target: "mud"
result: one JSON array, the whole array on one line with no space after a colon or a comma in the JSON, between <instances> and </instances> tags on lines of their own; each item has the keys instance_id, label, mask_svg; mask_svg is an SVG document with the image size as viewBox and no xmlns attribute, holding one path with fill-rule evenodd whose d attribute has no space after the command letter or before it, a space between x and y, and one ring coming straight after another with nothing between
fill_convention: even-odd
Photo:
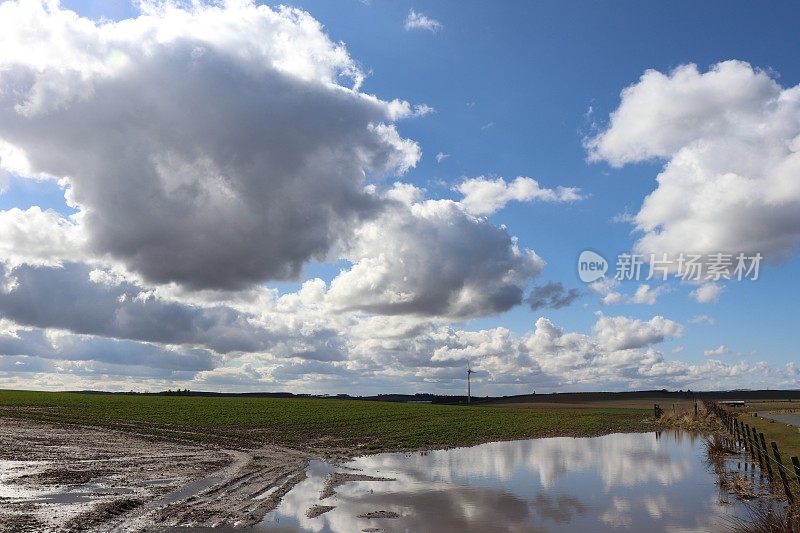
<instances>
[{"instance_id":1,"label":"mud","mask_svg":"<svg viewBox=\"0 0 800 533\"><path fill-rule=\"evenodd\" d=\"M315 518L336 508L333 506L315 505L311 507L306 511L306 518Z\"/></svg>"},{"instance_id":2,"label":"mud","mask_svg":"<svg viewBox=\"0 0 800 533\"><path fill-rule=\"evenodd\" d=\"M400 517L400 514L392 511L380 510L357 515L357 518L372 519L395 519Z\"/></svg>"},{"instance_id":3,"label":"mud","mask_svg":"<svg viewBox=\"0 0 800 533\"><path fill-rule=\"evenodd\" d=\"M305 478L305 469L312 453L273 446L244 446L233 449L213 444L167 441L151 436L119 430L56 424L0 417L0 531L135 531L180 526L202 527L251 525L259 522L293 486Z\"/></svg>"},{"instance_id":4,"label":"mud","mask_svg":"<svg viewBox=\"0 0 800 533\"><path fill-rule=\"evenodd\" d=\"M334 495L336 488L346 483L353 481L396 481L392 478L370 476L368 475L347 473L335 472L330 474L320 495L320 501Z\"/></svg>"}]
</instances>

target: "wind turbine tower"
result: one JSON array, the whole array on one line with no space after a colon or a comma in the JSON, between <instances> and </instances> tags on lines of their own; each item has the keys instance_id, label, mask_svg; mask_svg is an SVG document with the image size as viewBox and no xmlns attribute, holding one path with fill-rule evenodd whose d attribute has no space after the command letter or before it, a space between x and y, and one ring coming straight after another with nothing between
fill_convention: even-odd
<instances>
[{"instance_id":1,"label":"wind turbine tower","mask_svg":"<svg viewBox=\"0 0 800 533\"><path fill-rule=\"evenodd\" d=\"M468 363L467 375L468 385L468 396L467 400L468 404L471 403L471 374L476 372L471 369L471 365L472 364Z\"/></svg>"}]
</instances>

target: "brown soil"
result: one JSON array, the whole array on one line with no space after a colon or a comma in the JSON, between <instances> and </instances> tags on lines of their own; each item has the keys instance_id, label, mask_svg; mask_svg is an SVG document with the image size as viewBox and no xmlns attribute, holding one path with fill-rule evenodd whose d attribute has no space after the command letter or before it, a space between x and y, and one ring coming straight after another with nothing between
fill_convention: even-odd
<instances>
[{"instance_id":1,"label":"brown soil","mask_svg":"<svg viewBox=\"0 0 800 533\"><path fill-rule=\"evenodd\" d=\"M314 505L306 511L306 516L309 518L315 518L329 511L334 510L335 506Z\"/></svg>"},{"instance_id":2,"label":"brown soil","mask_svg":"<svg viewBox=\"0 0 800 533\"><path fill-rule=\"evenodd\" d=\"M230 449L218 445L172 442L119 430L62 425L0 417L0 486L5 492L0 508L0 531L106 531L116 529L133 530L178 525L196 527L227 525L245 526L259 522L295 484L304 479L306 465L312 453L273 446Z\"/></svg>"},{"instance_id":3,"label":"brown soil","mask_svg":"<svg viewBox=\"0 0 800 533\"><path fill-rule=\"evenodd\" d=\"M358 515L358 518L375 519L382 518L387 519L385 518L392 519L399 518L400 516L398 513L390 511L380 510L378 511L374 511Z\"/></svg>"},{"instance_id":4,"label":"brown soil","mask_svg":"<svg viewBox=\"0 0 800 533\"><path fill-rule=\"evenodd\" d=\"M377 477L366 475L349 473L335 472L329 475L325 485L320 495L320 501L335 494L335 489L345 483L353 481L394 481L394 478Z\"/></svg>"}]
</instances>

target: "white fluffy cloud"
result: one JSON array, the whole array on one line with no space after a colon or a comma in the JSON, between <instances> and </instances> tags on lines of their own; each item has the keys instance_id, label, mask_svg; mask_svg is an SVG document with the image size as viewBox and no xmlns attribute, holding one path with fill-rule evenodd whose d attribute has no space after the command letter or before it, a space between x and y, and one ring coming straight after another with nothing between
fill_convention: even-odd
<instances>
[{"instance_id":1,"label":"white fluffy cloud","mask_svg":"<svg viewBox=\"0 0 800 533\"><path fill-rule=\"evenodd\" d=\"M606 161L615 166L652 159L663 159L667 162L658 177L658 187L646 199L632 221L643 234L637 243L637 249L645 253L714 252L763 252L768 260L786 259L795 249L800 237L800 137L800 86L784 88L768 74L740 61L727 61L714 65L708 72L700 72L694 64L680 66L668 74L648 69L636 83L622 91L620 105L611 115L608 128L586 142L591 160Z\"/></svg>"},{"instance_id":2,"label":"white fluffy cloud","mask_svg":"<svg viewBox=\"0 0 800 533\"><path fill-rule=\"evenodd\" d=\"M25 210L14 208L0 212L0 258L12 267L20 264L43 265L55 266L66 260L79 260L83 258L86 239L81 227L73 221L64 218L55 212L33 206Z\"/></svg>"},{"instance_id":3,"label":"white fluffy cloud","mask_svg":"<svg viewBox=\"0 0 800 533\"><path fill-rule=\"evenodd\" d=\"M657 301L658 297L667 290L667 286L663 285L653 288L647 284L641 284L630 299L630 303L649 305L654 305Z\"/></svg>"},{"instance_id":4,"label":"white fluffy cloud","mask_svg":"<svg viewBox=\"0 0 800 533\"><path fill-rule=\"evenodd\" d=\"M437 20L429 17L420 12L411 9L408 14L405 20L404 26L407 31L415 29L421 29L435 32L442 28L442 24Z\"/></svg>"},{"instance_id":5,"label":"white fluffy cloud","mask_svg":"<svg viewBox=\"0 0 800 533\"><path fill-rule=\"evenodd\" d=\"M704 356L717 357L731 353L730 349L726 345L721 345L716 348L712 349L708 349L704 351Z\"/></svg>"},{"instance_id":6,"label":"white fluffy cloud","mask_svg":"<svg viewBox=\"0 0 800 533\"><path fill-rule=\"evenodd\" d=\"M662 342L665 338L683 335L683 327L675 322L660 316L654 317L648 321L621 316L611 317L598 313L598 319L594 327L598 343L607 350L624 350L641 348Z\"/></svg>"},{"instance_id":7,"label":"white fluffy cloud","mask_svg":"<svg viewBox=\"0 0 800 533\"><path fill-rule=\"evenodd\" d=\"M707 282L690 292L690 296L699 303L713 303L718 300L724 290L723 286L717 283Z\"/></svg>"},{"instance_id":8,"label":"white fluffy cloud","mask_svg":"<svg viewBox=\"0 0 800 533\"><path fill-rule=\"evenodd\" d=\"M343 46L329 40L319 23L305 12L289 8L272 9L245 1L177 8L171 4L144 3L147 15L119 22L96 22L81 18L51 2L9 2L0 3L0 141L25 161L8 169L15 172L26 166L33 177L45 174L66 178L69 202L79 208L91 250L118 259L153 282L178 282L195 288L237 288L268 279L293 278L310 258L324 258L341 237L346 238L357 224L378 214L381 203L363 191L364 174L400 173L415 165L421 153L414 142L401 138L390 121L403 115L423 114L431 109L384 101L357 90L363 76Z\"/></svg>"},{"instance_id":9,"label":"white fluffy cloud","mask_svg":"<svg viewBox=\"0 0 800 533\"><path fill-rule=\"evenodd\" d=\"M501 327L473 330L452 321L502 312L518 304L545 262L503 228L484 218L512 201L568 202L582 198L576 188L545 189L529 178L467 180L458 186L462 200L431 199L416 186L398 183L386 190L380 179L409 170L420 159L420 146L400 134L394 122L433 113L432 107L379 98L361 91L363 74L342 44L332 42L309 14L290 8L271 8L243 0L215 4L142 2L143 16L117 23L85 20L51 2L27 0L0 3L0 188L6 172L28 179L60 181L73 216L36 208L0 210L0 386L121 389L183 387L241 390L279 387L299 392L420 390L461 391L467 359L477 368L476 382L493 394L572 386L576 388L658 386L780 378L781 383L797 382L796 368L784 371L711 360L700 366L665 360L656 345L682 334L682 326L659 315L647 320L599 314L591 333L565 332L545 317L523 336ZM264 280L292 278L314 258L340 262L342 270L329 282L309 278L297 291L282 294L263 285ZM560 307L572 301L577 293L552 284L532 293L530 304ZM413 12L413 26L436 30L435 21ZM647 288L630 297L650 304L659 290Z\"/></svg>"},{"instance_id":10,"label":"white fluffy cloud","mask_svg":"<svg viewBox=\"0 0 800 533\"><path fill-rule=\"evenodd\" d=\"M700 365L692 365L679 361L666 360L656 346L667 339L682 336L683 326L659 316L644 320L621 316L610 317L599 313L591 335L575 332L566 332L544 317L537 320L534 330L524 336L519 344L519 352L527 356L551 380L543 380L551 386L568 385L586 390L596 389L598 383L617 387L658 388L672 386L729 386L733 381L760 380L757 365L752 366L742 363L731 365L712 360ZM787 378L781 370L770 369L770 380L779 375Z\"/></svg>"},{"instance_id":11,"label":"white fluffy cloud","mask_svg":"<svg viewBox=\"0 0 800 533\"><path fill-rule=\"evenodd\" d=\"M580 189L560 186L555 189L542 188L537 181L531 178L521 176L508 183L502 178L491 179L481 176L465 180L455 187L456 191L462 194L463 198L460 202L469 213L476 215L489 215L498 211L511 201L526 202L534 201L555 202L570 202L581 200Z\"/></svg>"},{"instance_id":12,"label":"white fluffy cloud","mask_svg":"<svg viewBox=\"0 0 800 533\"><path fill-rule=\"evenodd\" d=\"M602 295L601 303L604 305L611 305L623 303L649 305L655 305L659 297L669 291L668 285L661 285L654 288L648 284L640 284L632 295L626 295L616 291L620 283L616 279L604 277L590 284L590 289L598 294Z\"/></svg>"},{"instance_id":13,"label":"white fluffy cloud","mask_svg":"<svg viewBox=\"0 0 800 533\"><path fill-rule=\"evenodd\" d=\"M64 332L64 328L78 330L82 321L76 318L59 323L42 308L35 324L51 323L61 328L21 325L5 320L0 323L0 382L59 387L92 386L93 379L102 379L105 387L127 389L182 387L231 390L247 390L279 387L297 392L331 392L354 389L363 392L403 391L435 388L440 391L461 392L467 360L477 371L474 384L481 393L494 394L535 390L594 389L601 385L610 389L680 387L702 388L765 383L797 384L797 376L787 369L710 360L699 366L666 359L656 347L665 340L682 335L682 326L658 315L648 320L598 314L591 334L564 331L545 317L538 319L533 329L519 338L503 327L475 331L453 328L441 321L407 316L361 316L331 313L326 303L324 282L310 281L297 293L285 295L247 315L213 307L186 308L150 295L146 311L157 318L147 323L115 323L136 305L123 302L102 304L105 313L112 315L102 336ZM137 340L109 339L108 333L136 332L136 338L189 338L196 346L176 346ZM220 355L223 346L206 341L228 329L226 347L240 350ZM32 325L31 315L18 311L18 319Z\"/></svg>"},{"instance_id":14,"label":"white fluffy cloud","mask_svg":"<svg viewBox=\"0 0 800 533\"><path fill-rule=\"evenodd\" d=\"M690 321L691 323L696 324L714 325L715 321L713 317L704 314L700 314L693 317Z\"/></svg>"}]
</instances>

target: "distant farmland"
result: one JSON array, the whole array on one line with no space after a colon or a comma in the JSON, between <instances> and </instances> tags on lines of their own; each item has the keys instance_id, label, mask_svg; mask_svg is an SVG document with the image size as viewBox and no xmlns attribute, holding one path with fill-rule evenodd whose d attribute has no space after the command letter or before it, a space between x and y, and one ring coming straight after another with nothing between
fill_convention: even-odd
<instances>
[{"instance_id":1,"label":"distant farmland","mask_svg":"<svg viewBox=\"0 0 800 533\"><path fill-rule=\"evenodd\" d=\"M30 419L58 423L106 427L140 434L179 440L204 441L230 445L260 442L307 448L329 448L358 447L366 450L411 449L458 446L490 441L562 435L567 436L592 436L615 432L630 432L652 430L651 409L627 407L571 407L567 406L523 407L461 406L396 403L373 401L299 398L201 397L120 395L15 391L0 391L0 416Z\"/></svg>"}]
</instances>

